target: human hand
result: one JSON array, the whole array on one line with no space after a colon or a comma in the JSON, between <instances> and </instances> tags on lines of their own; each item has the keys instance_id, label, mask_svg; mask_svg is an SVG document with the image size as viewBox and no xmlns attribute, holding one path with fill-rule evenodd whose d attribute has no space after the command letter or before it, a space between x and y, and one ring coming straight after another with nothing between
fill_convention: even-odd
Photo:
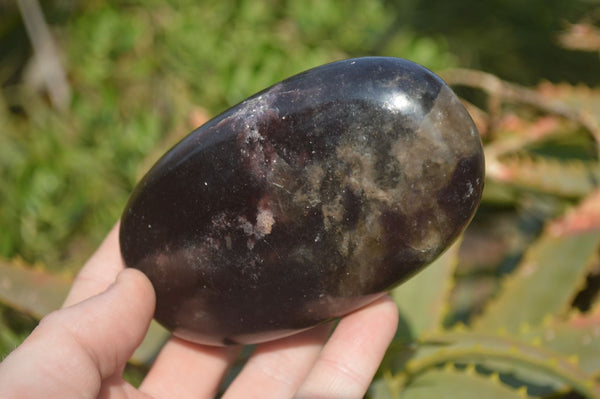
<instances>
[{"instance_id":1,"label":"human hand","mask_svg":"<svg viewBox=\"0 0 600 399\"><path fill-rule=\"evenodd\" d=\"M77 276L63 308L44 317L31 335L0 364L0 390L2 398L210 398L215 396L225 374L236 358L239 348L202 346L171 337L162 349L138 390L123 380L122 373L126 363L144 337L154 312L155 298L151 284L144 274L134 269L125 269L120 256L117 230L116 226ZM359 398L364 395L395 332L397 325L397 308L387 296L343 318L331 335L331 323L282 339L258 345L242 370L226 391L222 398Z\"/></svg>"}]
</instances>

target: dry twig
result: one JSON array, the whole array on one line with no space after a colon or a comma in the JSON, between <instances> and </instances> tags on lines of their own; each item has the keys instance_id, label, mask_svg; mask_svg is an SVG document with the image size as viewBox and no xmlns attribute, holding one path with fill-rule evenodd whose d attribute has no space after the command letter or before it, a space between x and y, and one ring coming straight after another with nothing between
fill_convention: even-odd
<instances>
[{"instance_id":1,"label":"dry twig","mask_svg":"<svg viewBox=\"0 0 600 399\"><path fill-rule=\"evenodd\" d=\"M66 77L66 74L61 63L57 47L52 37L40 6L38 0L18 0L17 2L29 37L31 41L34 51L34 55L29 66L29 83L35 88L45 88L47 92L53 107L61 111L65 111L69 106L71 99L71 89Z\"/></svg>"}]
</instances>

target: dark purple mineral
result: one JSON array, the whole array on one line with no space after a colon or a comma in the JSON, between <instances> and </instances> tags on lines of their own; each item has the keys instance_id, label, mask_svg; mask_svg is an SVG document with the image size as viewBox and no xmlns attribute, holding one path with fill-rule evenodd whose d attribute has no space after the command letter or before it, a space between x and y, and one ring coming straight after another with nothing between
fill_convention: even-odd
<instances>
[{"instance_id":1,"label":"dark purple mineral","mask_svg":"<svg viewBox=\"0 0 600 399\"><path fill-rule=\"evenodd\" d=\"M402 59L374 57L345 60L321 66L282 81L224 112L193 132L162 157L137 186L123 214L120 233L121 252L127 266L140 269L152 280L157 296L156 319L179 337L199 343L217 345L254 343L278 338L348 313L364 305L416 273L442 253L463 231L477 208L483 188L484 164L481 142L473 122L455 94L441 79L421 66Z\"/></svg>"}]
</instances>

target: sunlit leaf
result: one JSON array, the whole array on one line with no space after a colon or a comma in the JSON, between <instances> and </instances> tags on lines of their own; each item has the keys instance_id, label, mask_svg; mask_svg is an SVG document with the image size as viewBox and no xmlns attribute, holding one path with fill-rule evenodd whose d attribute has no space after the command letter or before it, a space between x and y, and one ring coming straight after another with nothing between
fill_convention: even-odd
<instances>
[{"instance_id":1,"label":"sunlit leaf","mask_svg":"<svg viewBox=\"0 0 600 399\"><path fill-rule=\"evenodd\" d=\"M566 313L571 302L583 282L596 255L600 241L600 231L595 230L590 232L559 236L547 231L527 250L516 271L506 278L498 295L479 317L474 321L474 328L481 331L496 331L505 330L515 333L525 326L538 326L547 315Z\"/></svg>"},{"instance_id":2,"label":"sunlit leaf","mask_svg":"<svg viewBox=\"0 0 600 399\"><path fill-rule=\"evenodd\" d=\"M460 245L459 240L438 259L417 275L395 289L389 293L398 306L402 325L406 326L405 330L400 329L397 337L401 340L410 341L421 335L426 331L441 328L444 309L451 288L452 276L457 263L457 256Z\"/></svg>"}]
</instances>

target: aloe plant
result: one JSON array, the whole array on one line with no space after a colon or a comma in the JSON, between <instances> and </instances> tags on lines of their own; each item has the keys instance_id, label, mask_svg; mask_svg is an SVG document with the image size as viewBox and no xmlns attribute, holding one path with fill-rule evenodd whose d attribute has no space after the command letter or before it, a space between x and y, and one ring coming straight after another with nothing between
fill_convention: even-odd
<instances>
[{"instance_id":1,"label":"aloe plant","mask_svg":"<svg viewBox=\"0 0 600 399\"><path fill-rule=\"evenodd\" d=\"M488 157L487 190L481 214L500 203L516 211L515 226L507 230L517 244L503 246L489 231L481 236L481 230L467 230L464 238L427 269L390 293L398 305L401 317L400 328L370 392L370 398L502 398L557 397L567 394L588 398L600 398L600 305L598 294L600 231L600 193L597 176L599 168L597 144L600 115L597 92L566 86L545 85L537 90L522 89L497 80L494 91L475 83L482 76L478 71L468 76L474 80L465 81L463 70L458 83L482 88L497 99L491 102L497 109L478 110ZM475 245L481 246L497 264L484 266L497 284L479 299L469 291L475 286L464 282L474 269L481 272L482 265L465 271ZM538 228L527 236L526 217L537 219ZM470 310L460 309L460 295L470 297ZM516 114L507 115L507 104L518 110ZM515 91L527 91L527 96L512 96ZM500 121L494 125L484 119L494 117ZM472 303L483 298L483 306ZM524 98L528 105L518 104ZM533 118L530 107L537 111ZM495 131L485 129L495 125Z\"/></svg>"},{"instance_id":2,"label":"aloe plant","mask_svg":"<svg viewBox=\"0 0 600 399\"><path fill-rule=\"evenodd\" d=\"M443 397L457 381L461 381L461 398L480 397L487 392L492 397L503 392L501 397L535 397L539 394L548 395L572 389L584 397L597 398L600 394L600 385L596 379L600 371L600 305L596 304L585 314L570 307L575 294L581 290L586 275L596 263L596 254L600 240L600 230L556 234L549 226L527 251L516 270L503 281L502 288L483 313L475 316L469 325L459 324L449 327L443 324L443 315L450 292L447 281L440 287L440 276L451 274L458 265L456 250L450 251L427 270L392 293L399 306L402 318L411 329L400 331L382 368L382 377L373 385L372 394L373 398L422 397ZM412 306L416 297L410 293L418 293L428 297L417 306Z\"/></svg>"},{"instance_id":3,"label":"aloe plant","mask_svg":"<svg viewBox=\"0 0 600 399\"><path fill-rule=\"evenodd\" d=\"M63 263L80 264L120 212L131 187L148 165L182 134L199 125L198 109L213 113L298 70L343 57L372 53L407 57L434 69L457 64L458 58L446 51L446 41L418 36L393 19L392 2L360 1L339 13L333 1L281 2L281 6L254 1L223 2L216 6L207 2L176 1L133 3L122 9L119 2L91 3L57 33L75 96L67 117L55 114L40 97L21 90L3 91L0 101L0 120L4 129L0 137L0 169L5 177L0 194L4 207L0 213L6 231L0 234L0 252L8 259L0 262L0 358L20 343L36 320L61 305L73 275ZM465 102L482 133L488 164L483 205L463 237L430 267L392 292L401 316L398 332L367 396L374 398L514 398L600 397L600 305L599 301L600 191L600 89L579 85L544 83L534 88L519 87L486 72L450 69L442 74L451 85L482 91ZM598 52L598 33L589 20L566 28L560 40L566 47ZM143 372L166 338L166 332L154 323L132 361ZM16 327L15 312L31 315L31 320ZM175 13L185 2L193 12ZM231 23L254 35L239 35ZM459 34L453 41L473 46ZM27 41L14 43L19 55ZM401 12L402 18L414 19L414 12ZM516 70L513 62L495 63ZM426 12L426 26L431 26L431 12ZM526 9L539 13L539 7L528 5ZM342 22L353 29L337 29ZM499 51L502 60L511 52Z\"/></svg>"},{"instance_id":4,"label":"aloe plant","mask_svg":"<svg viewBox=\"0 0 600 399\"><path fill-rule=\"evenodd\" d=\"M529 112L507 115L501 108L496 132L482 129L488 161L487 190L481 210L460 240L424 271L391 292L400 312L401 320L398 331L368 395L373 399L446 397L477 398L481 397L502 398L556 397L572 392L584 398L600 398L600 305L598 294L600 231L600 191L596 177L600 167L595 132L568 117L594 101L577 101L583 95L589 98L592 92L574 88L546 86L533 93L566 104L571 99L574 112L561 114L531 116ZM26 267L17 261L1 263L2 287L0 300L37 318L59 306L69 286L69 278L52 274L42 267ZM146 339L131 361L138 365L148 365L168 334L154 323ZM559 148L561 157L554 155L561 143L570 143L570 151ZM600 109L585 111L593 118L600 118ZM489 117L489 110L479 110L478 116ZM491 223L485 221L487 215L496 213ZM516 102L512 97L499 102ZM551 123L539 119L557 118Z\"/></svg>"}]
</instances>

